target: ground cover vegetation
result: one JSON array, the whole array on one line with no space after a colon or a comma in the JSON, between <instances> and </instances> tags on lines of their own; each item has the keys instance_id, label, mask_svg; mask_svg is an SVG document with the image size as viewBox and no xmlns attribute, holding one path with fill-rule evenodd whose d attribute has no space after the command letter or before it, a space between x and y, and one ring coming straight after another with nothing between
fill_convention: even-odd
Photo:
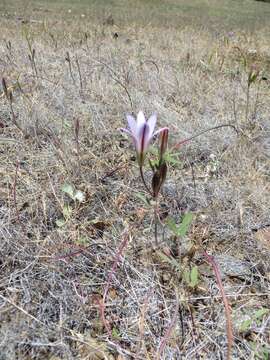
<instances>
[{"instance_id":1,"label":"ground cover vegetation","mask_svg":"<svg viewBox=\"0 0 270 360\"><path fill-rule=\"evenodd\" d=\"M269 359L270 315L269 311L270 199L270 92L269 3L254 1L153 1L2 1L0 5L0 81L0 262L1 270L0 293L0 359L225 359ZM139 153L143 147L131 139L118 129L127 127L126 114L134 115L129 121L138 139L134 121L141 109L147 118L156 113L157 128L169 128L153 137L144 154ZM151 118L151 135L156 120Z\"/></svg>"}]
</instances>

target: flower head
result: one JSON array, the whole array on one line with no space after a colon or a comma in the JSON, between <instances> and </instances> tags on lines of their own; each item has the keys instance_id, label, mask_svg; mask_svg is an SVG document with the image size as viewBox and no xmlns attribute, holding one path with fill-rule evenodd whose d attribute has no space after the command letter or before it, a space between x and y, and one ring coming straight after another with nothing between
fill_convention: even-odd
<instances>
[{"instance_id":1,"label":"flower head","mask_svg":"<svg viewBox=\"0 0 270 360\"><path fill-rule=\"evenodd\" d=\"M136 149L138 162L140 167L142 167L145 157L148 148L152 138L157 134L167 128L158 129L155 133L154 131L157 119L156 114L152 114L147 121L142 111L138 111L137 120L131 115L127 115L128 125L129 129L120 129L129 134L133 139L134 144Z\"/></svg>"}]
</instances>

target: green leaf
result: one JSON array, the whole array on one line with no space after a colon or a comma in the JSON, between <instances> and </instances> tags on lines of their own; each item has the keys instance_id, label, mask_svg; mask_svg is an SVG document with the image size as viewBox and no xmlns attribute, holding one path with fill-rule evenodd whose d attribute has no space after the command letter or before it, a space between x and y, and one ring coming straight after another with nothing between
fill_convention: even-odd
<instances>
[{"instance_id":1,"label":"green leaf","mask_svg":"<svg viewBox=\"0 0 270 360\"><path fill-rule=\"evenodd\" d=\"M63 218L59 219L56 220L56 224L58 227L62 227L66 224L66 220Z\"/></svg>"},{"instance_id":2,"label":"green leaf","mask_svg":"<svg viewBox=\"0 0 270 360\"><path fill-rule=\"evenodd\" d=\"M112 336L117 339L118 339L122 338L120 336L120 334L117 328L115 327L113 327L112 332Z\"/></svg>"},{"instance_id":3,"label":"green leaf","mask_svg":"<svg viewBox=\"0 0 270 360\"><path fill-rule=\"evenodd\" d=\"M258 310L257 310L252 317L255 321L256 318L256 320L261 319L264 315L268 314L270 310L266 308L262 308Z\"/></svg>"},{"instance_id":4,"label":"green leaf","mask_svg":"<svg viewBox=\"0 0 270 360\"><path fill-rule=\"evenodd\" d=\"M181 237L185 236L193 219L193 214L191 213L186 213L180 225L177 230L177 234L180 238Z\"/></svg>"},{"instance_id":5,"label":"green leaf","mask_svg":"<svg viewBox=\"0 0 270 360\"><path fill-rule=\"evenodd\" d=\"M64 217L66 220L69 219L72 213L72 208L70 206L66 205L64 205L63 210L62 212Z\"/></svg>"},{"instance_id":6,"label":"green leaf","mask_svg":"<svg viewBox=\"0 0 270 360\"><path fill-rule=\"evenodd\" d=\"M183 272L183 276L182 274L184 280L188 286L190 283L190 271L185 269Z\"/></svg>"},{"instance_id":7,"label":"green leaf","mask_svg":"<svg viewBox=\"0 0 270 360\"><path fill-rule=\"evenodd\" d=\"M258 76L258 72L255 72L251 71L248 76L248 83L249 87L253 82L255 82Z\"/></svg>"},{"instance_id":8,"label":"green leaf","mask_svg":"<svg viewBox=\"0 0 270 360\"><path fill-rule=\"evenodd\" d=\"M169 217L167 220L167 224L170 230L177 236L178 234L178 229L175 222L173 218Z\"/></svg>"},{"instance_id":9,"label":"green leaf","mask_svg":"<svg viewBox=\"0 0 270 360\"><path fill-rule=\"evenodd\" d=\"M66 184L63 185L61 189L62 191L63 192L67 194L72 200L76 201L76 200L81 203L82 202L85 200L85 195L82 191L78 190L76 190L74 186L66 183Z\"/></svg>"},{"instance_id":10,"label":"green leaf","mask_svg":"<svg viewBox=\"0 0 270 360\"><path fill-rule=\"evenodd\" d=\"M134 195L144 203L144 204L149 205L149 203L146 197L141 193L137 193Z\"/></svg>"},{"instance_id":11,"label":"green leaf","mask_svg":"<svg viewBox=\"0 0 270 360\"><path fill-rule=\"evenodd\" d=\"M164 154L164 160L168 163L173 166L181 165L181 161L178 160L178 155L179 157L180 153L172 153L168 151Z\"/></svg>"},{"instance_id":12,"label":"green leaf","mask_svg":"<svg viewBox=\"0 0 270 360\"><path fill-rule=\"evenodd\" d=\"M63 192L67 194L70 198L74 200L74 194L75 190L73 185L69 184L64 184L61 189L62 191Z\"/></svg>"},{"instance_id":13,"label":"green leaf","mask_svg":"<svg viewBox=\"0 0 270 360\"><path fill-rule=\"evenodd\" d=\"M196 266L194 266L191 271L190 274L190 283L189 285L193 288L197 286L199 281L198 278L198 267Z\"/></svg>"},{"instance_id":14,"label":"green leaf","mask_svg":"<svg viewBox=\"0 0 270 360\"><path fill-rule=\"evenodd\" d=\"M263 316L269 313L269 309L265 308L261 308L256 311L251 315L250 314L249 319L247 319L241 322L239 329L241 332L245 332L246 331L251 327L252 323L256 321L256 319L258 323L262 318Z\"/></svg>"},{"instance_id":15,"label":"green leaf","mask_svg":"<svg viewBox=\"0 0 270 360\"><path fill-rule=\"evenodd\" d=\"M171 258L166 255L162 252L161 251L157 251L157 255L165 262L169 264L174 268L175 268L176 271L181 271L181 269L179 263L173 258Z\"/></svg>"},{"instance_id":16,"label":"green leaf","mask_svg":"<svg viewBox=\"0 0 270 360\"><path fill-rule=\"evenodd\" d=\"M240 332L244 332L248 330L250 327L252 323L252 319L246 319L248 320L244 320L240 325L240 329L239 327Z\"/></svg>"},{"instance_id":17,"label":"green leaf","mask_svg":"<svg viewBox=\"0 0 270 360\"><path fill-rule=\"evenodd\" d=\"M80 245L84 245L85 246L89 245L89 239L86 237L81 237L76 240L76 244Z\"/></svg>"}]
</instances>

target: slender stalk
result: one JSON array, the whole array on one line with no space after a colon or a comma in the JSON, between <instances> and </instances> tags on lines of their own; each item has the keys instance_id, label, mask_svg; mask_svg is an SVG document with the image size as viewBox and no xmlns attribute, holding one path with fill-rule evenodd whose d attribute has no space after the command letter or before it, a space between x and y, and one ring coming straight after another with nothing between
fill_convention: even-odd
<instances>
[{"instance_id":1,"label":"slender stalk","mask_svg":"<svg viewBox=\"0 0 270 360\"><path fill-rule=\"evenodd\" d=\"M177 297L176 307L175 305L175 311L172 319L160 343L156 356L155 360L160 360L163 352L168 341L176 324L178 312L179 310L179 301Z\"/></svg>"},{"instance_id":2,"label":"slender stalk","mask_svg":"<svg viewBox=\"0 0 270 360\"><path fill-rule=\"evenodd\" d=\"M246 123L248 122L249 112L250 95L250 86L249 82L247 86L246 97L246 106L245 117Z\"/></svg>"},{"instance_id":3,"label":"slender stalk","mask_svg":"<svg viewBox=\"0 0 270 360\"><path fill-rule=\"evenodd\" d=\"M151 196L152 198L153 196L153 195L152 191L151 191L146 183L143 172L142 166L140 166L139 169L140 169L140 173L142 181L147 191Z\"/></svg>"},{"instance_id":4,"label":"slender stalk","mask_svg":"<svg viewBox=\"0 0 270 360\"><path fill-rule=\"evenodd\" d=\"M15 211L16 213L17 221L20 222L20 218L17 204L17 190L16 192L17 186L18 173L19 167L19 161L17 161L16 165L15 176L13 186L13 198Z\"/></svg>"},{"instance_id":5,"label":"slender stalk","mask_svg":"<svg viewBox=\"0 0 270 360\"><path fill-rule=\"evenodd\" d=\"M157 196L155 197L152 191L151 191L146 183L143 172L142 166L140 166L139 169L140 169L140 173L142 181L147 191L155 201L154 214L154 231L155 241L155 245L158 246L158 203Z\"/></svg>"},{"instance_id":6,"label":"slender stalk","mask_svg":"<svg viewBox=\"0 0 270 360\"><path fill-rule=\"evenodd\" d=\"M79 60L77 56L76 55L76 59L75 59L78 71L80 83L81 92L83 89L83 85L81 72Z\"/></svg>"},{"instance_id":7,"label":"slender stalk","mask_svg":"<svg viewBox=\"0 0 270 360\"><path fill-rule=\"evenodd\" d=\"M155 235L155 245L158 246L158 204L157 197L155 203L154 215L155 229L154 233Z\"/></svg>"}]
</instances>

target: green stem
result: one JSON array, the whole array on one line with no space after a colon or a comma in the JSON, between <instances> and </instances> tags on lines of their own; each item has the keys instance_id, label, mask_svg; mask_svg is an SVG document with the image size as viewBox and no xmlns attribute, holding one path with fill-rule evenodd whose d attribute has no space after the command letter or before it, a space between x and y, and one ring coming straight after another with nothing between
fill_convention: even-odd
<instances>
[{"instance_id":1,"label":"green stem","mask_svg":"<svg viewBox=\"0 0 270 360\"><path fill-rule=\"evenodd\" d=\"M140 166L139 169L140 169L140 173L142 181L148 193L151 195L152 199L155 199L154 216L154 220L155 226L154 231L155 241L156 247L158 244L158 213L157 215L158 209L158 204L157 197L154 197L154 195L147 185L144 176L142 166Z\"/></svg>"}]
</instances>

